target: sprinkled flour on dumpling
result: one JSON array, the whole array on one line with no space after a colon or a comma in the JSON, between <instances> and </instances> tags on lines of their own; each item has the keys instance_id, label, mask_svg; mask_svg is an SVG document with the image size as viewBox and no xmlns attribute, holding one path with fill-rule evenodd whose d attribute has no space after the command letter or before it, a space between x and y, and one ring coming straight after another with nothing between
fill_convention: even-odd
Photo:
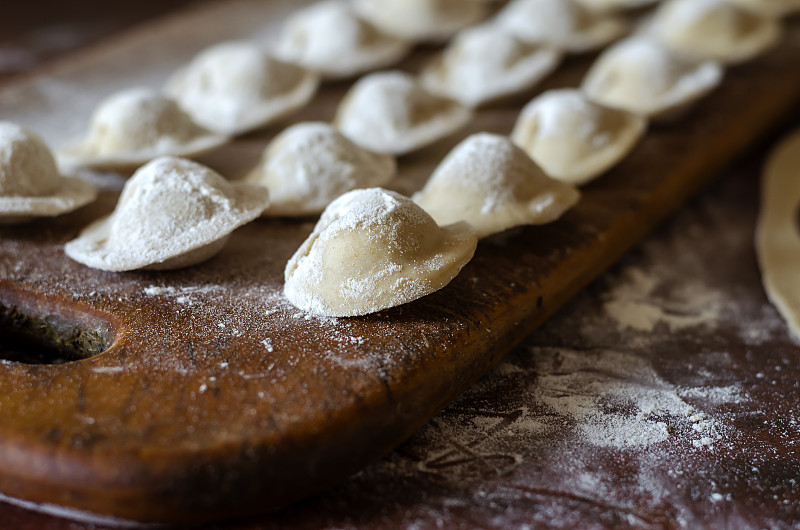
<instances>
[{"instance_id":1,"label":"sprinkled flour on dumpling","mask_svg":"<svg viewBox=\"0 0 800 530\"><path fill-rule=\"evenodd\" d=\"M413 196L413 200L422 207L440 224L448 224L464 220L474 227L480 238L517 226L545 224L553 221L578 202L580 194L573 186L550 178L519 148L504 136L486 133L479 133L470 136L455 147L438 166L422 190Z\"/></svg>"},{"instance_id":2,"label":"sprinkled flour on dumpling","mask_svg":"<svg viewBox=\"0 0 800 530\"><path fill-rule=\"evenodd\" d=\"M396 174L396 164L394 158L389 155L377 154L360 148L329 124L318 122L308 122L294 125L282 132L267 147L258 166L249 173L245 181L266 186L270 192L270 204L263 216L296 216L318 214L333 200L344 193L357 188L365 188L386 185Z\"/></svg>"},{"instance_id":3,"label":"sprinkled flour on dumpling","mask_svg":"<svg viewBox=\"0 0 800 530\"><path fill-rule=\"evenodd\" d=\"M144 268L155 269L170 269L188 266L207 259L222 249L229 234L236 228L258 217L268 203L268 191L263 187L245 183L231 183L212 170L200 164L180 158L161 157L140 168L125 184L114 212L109 216L96 221L84 230L78 238L66 244L65 251L70 258L90 267L110 271L124 271Z\"/></svg>"},{"instance_id":4,"label":"sprinkled flour on dumpling","mask_svg":"<svg viewBox=\"0 0 800 530\"><path fill-rule=\"evenodd\" d=\"M324 212L312 233L286 265L284 292L291 303L303 310L321 316L342 317L364 315L410 302L445 287L472 257L478 240L465 222L441 227L424 211L407 197L378 188L351 191L334 201Z\"/></svg>"},{"instance_id":5,"label":"sprinkled flour on dumpling","mask_svg":"<svg viewBox=\"0 0 800 530\"><path fill-rule=\"evenodd\" d=\"M443 53L427 66L421 75L422 84L431 92L451 98L469 107L474 107L490 101L529 90L556 68L561 61L562 53L553 46L527 43L496 25L488 24L466 29L459 33Z\"/></svg>"},{"instance_id":6,"label":"sprinkled flour on dumpling","mask_svg":"<svg viewBox=\"0 0 800 530\"><path fill-rule=\"evenodd\" d=\"M455 132L466 124L473 117L470 110L446 98L434 95L423 89L412 75L398 71L389 71L367 75L354 84L339 106L334 123L346 136L359 145L375 152L400 155L425 147Z\"/></svg>"},{"instance_id":7,"label":"sprinkled flour on dumpling","mask_svg":"<svg viewBox=\"0 0 800 530\"><path fill-rule=\"evenodd\" d=\"M200 53L185 67L176 72L167 83L166 90L196 122L220 134L237 135L266 126L306 105L315 93L319 82L318 75L296 65L285 62L273 57L253 43L243 42L225 42L210 47Z\"/></svg>"},{"instance_id":8,"label":"sprinkled flour on dumpling","mask_svg":"<svg viewBox=\"0 0 800 530\"><path fill-rule=\"evenodd\" d=\"M103 100L92 115L89 131L86 137L65 145L58 153L60 162L66 166L105 168L133 168L160 156L195 156L219 147L228 141L227 137L213 133L197 124L172 100L152 90L145 88L133 88L116 93Z\"/></svg>"},{"instance_id":9,"label":"sprinkled flour on dumpling","mask_svg":"<svg viewBox=\"0 0 800 530\"><path fill-rule=\"evenodd\" d=\"M345 78L364 72L392 65L407 55L412 45L404 40L383 33L356 15L350 4L343 0L327 0L298 11L285 22L275 52L277 57L317 72L328 78Z\"/></svg>"},{"instance_id":10,"label":"sprinkled flour on dumpling","mask_svg":"<svg viewBox=\"0 0 800 530\"><path fill-rule=\"evenodd\" d=\"M512 141L523 149L550 177L577 185L586 183L606 171L629 153L643 135L647 126L646 118L621 110L603 106L589 101L580 90L573 89L550 90L536 97L524 107L516 123L511 137Z\"/></svg>"},{"instance_id":11,"label":"sprinkled flour on dumpling","mask_svg":"<svg viewBox=\"0 0 800 530\"><path fill-rule=\"evenodd\" d=\"M25 221L40 216L56 216L76 209L94 200L97 194L95 187L82 179L62 176L59 172L52 154L43 141L35 134L11 122L0 121L0 223L12 223Z\"/></svg>"}]
</instances>

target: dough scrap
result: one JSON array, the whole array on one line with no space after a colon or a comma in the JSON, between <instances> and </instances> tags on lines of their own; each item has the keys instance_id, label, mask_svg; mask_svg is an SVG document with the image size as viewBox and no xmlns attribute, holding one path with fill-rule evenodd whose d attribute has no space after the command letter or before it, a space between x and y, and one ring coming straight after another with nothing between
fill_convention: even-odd
<instances>
[{"instance_id":1,"label":"dough scrap","mask_svg":"<svg viewBox=\"0 0 800 530\"><path fill-rule=\"evenodd\" d=\"M644 36L633 36L612 45L597 58L584 78L581 88L590 99L598 103L642 115L652 119L668 118L684 110L694 102L709 93L720 84L723 74L723 67L715 61L697 61L680 57L655 40Z\"/></svg>"},{"instance_id":2,"label":"dough scrap","mask_svg":"<svg viewBox=\"0 0 800 530\"><path fill-rule=\"evenodd\" d=\"M34 133L12 122L0 121L0 223L7 224L26 221L39 216L55 216L72 211L93 201L97 195L97 190L93 185L79 178L63 176L58 171L54 157L40 137Z\"/></svg>"},{"instance_id":3,"label":"dough scrap","mask_svg":"<svg viewBox=\"0 0 800 530\"><path fill-rule=\"evenodd\" d=\"M536 43L547 43L573 53L581 53L597 49L622 36L629 29L623 19L613 15L591 12L575 0L513 0L496 16L496 23L527 42Z\"/></svg>"},{"instance_id":4,"label":"dough scrap","mask_svg":"<svg viewBox=\"0 0 800 530\"><path fill-rule=\"evenodd\" d=\"M362 78L354 84L339 106L334 123L342 133L356 143L374 152L399 155L423 148L457 131L468 123L473 115L470 110L451 100L434 95L423 89L413 76L398 70L371 74Z\"/></svg>"},{"instance_id":5,"label":"dough scrap","mask_svg":"<svg viewBox=\"0 0 800 530\"><path fill-rule=\"evenodd\" d=\"M553 46L526 43L498 26L488 24L461 31L443 53L431 62L420 76L424 86L433 93L452 98L466 106L473 107L508 96L527 91L556 69L562 58L562 53Z\"/></svg>"},{"instance_id":6,"label":"dough scrap","mask_svg":"<svg viewBox=\"0 0 800 530\"><path fill-rule=\"evenodd\" d=\"M378 188L348 192L329 205L311 234L289 261L285 270L285 294L291 303L302 310L321 316L344 317L363 315L407 303L445 287L472 257L477 246L477 238L465 222L441 227L413 201L399 194Z\"/></svg>"},{"instance_id":7,"label":"dough scrap","mask_svg":"<svg viewBox=\"0 0 800 530\"><path fill-rule=\"evenodd\" d=\"M734 4L739 6L761 14L776 17L786 16L800 11L800 0L729 0Z\"/></svg>"},{"instance_id":8,"label":"dough scrap","mask_svg":"<svg viewBox=\"0 0 800 530\"><path fill-rule=\"evenodd\" d=\"M357 17L349 3L342 0L327 0L299 11L286 22L275 51L277 57L288 62L294 63L319 73L329 79L347 78L365 72L392 65L410 53L411 44L405 40L384 34L365 21Z\"/></svg>"},{"instance_id":9,"label":"dough scrap","mask_svg":"<svg viewBox=\"0 0 800 530\"><path fill-rule=\"evenodd\" d=\"M165 89L196 122L213 131L228 135L237 135L266 126L305 106L313 98L319 83L319 76L299 66L287 63L271 56L253 43L235 41L222 43L209 47L200 53L186 66L175 73L168 82Z\"/></svg>"},{"instance_id":10,"label":"dough scrap","mask_svg":"<svg viewBox=\"0 0 800 530\"><path fill-rule=\"evenodd\" d=\"M647 126L647 118L624 111L603 106L589 101L580 90L573 89L550 90L536 97L524 107L516 123L511 136L512 141L522 148L550 177L576 185L584 184L605 172L628 154L645 133Z\"/></svg>"},{"instance_id":11,"label":"dough scrap","mask_svg":"<svg viewBox=\"0 0 800 530\"><path fill-rule=\"evenodd\" d=\"M188 160L171 157L163 157L154 160L142 167L126 182L115 209L110 216L99 219L83 230L80 236L65 245L65 253L74 260L93 268L110 271L125 271L137 269L172 269L192 265L210 257L222 248L228 235L236 228L258 217L268 203L268 191L263 187L245 183L231 183L209 168Z\"/></svg>"},{"instance_id":12,"label":"dough scrap","mask_svg":"<svg viewBox=\"0 0 800 530\"><path fill-rule=\"evenodd\" d=\"M229 141L228 137L213 133L197 124L172 100L152 90L145 88L132 88L114 94L103 100L95 110L91 118L89 130L86 136L65 145L58 152L59 163L67 167L85 167L109 169L134 168L160 156L174 156L191 157L210 151L221 146Z\"/></svg>"},{"instance_id":13,"label":"dough scrap","mask_svg":"<svg viewBox=\"0 0 800 530\"><path fill-rule=\"evenodd\" d=\"M793 336L800 341L800 271L797 266L800 262L800 229L798 229L798 209L800 205L800 129L779 144L770 155L763 173L761 185L761 201L755 237L755 244L765 290L770 300L776 307L788 325Z\"/></svg>"},{"instance_id":14,"label":"dough scrap","mask_svg":"<svg viewBox=\"0 0 800 530\"><path fill-rule=\"evenodd\" d=\"M258 166L245 177L245 181L266 186L270 191L270 204L262 216L298 216L318 214L333 200L344 193L354 189L382 186L389 182L396 174L396 163L393 157L367 151L357 146L329 124L318 122L308 122L297 124L285 130L268 145Z\"/></svg>"},{"instance_id":15,"label":"dough scrap","mask_svg":"<svg viewBox=\"0 0 800 530\"><path fill-rule=\"evenodd\" d=\"M486 133L479 133L468 137L454 148L436 169L422 190L413 196L413 200L429 213L440 225L463 221L469 222L481 238L521 225L537 225L552 222L579 201L580 194L572 185L549 178L523 151L504 136Z\"/></svg>"},{"instance_id":16,"label":"dough scrap","mask_svg":"<svg viewBox=\"0 0 800 530\"><path fill-rule=\"evenodd\" d=\"M763 53L777 42L782 34L781 25L774 17L762 15L735 5L728 0L668 0L660 5L649 24L648 32L679 54L698 60L713 60L725 63L736 63L745 61Z\"/></svg>"},{"instance_id":17,"label":"dough scrap","mask_svg":"<svg viewBox=\"0 0 800 530\"><path fill-rule=\"evenodd\" d=\"M354 8L359 15L386 33L412 42L433 41L440 41L448 39L458 31L483 19L488 13L487 1L483 0L352 0Z\"/></svg>"}]
</instances>

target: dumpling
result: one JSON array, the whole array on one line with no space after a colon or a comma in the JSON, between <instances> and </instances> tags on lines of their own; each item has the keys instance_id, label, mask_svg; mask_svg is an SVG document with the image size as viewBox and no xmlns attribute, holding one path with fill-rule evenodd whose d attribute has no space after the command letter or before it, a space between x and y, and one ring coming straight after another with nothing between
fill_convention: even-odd
<instances>
[{"instance_id":1,"label":"dumpling","mask_svg":"<svg viewBox=\"0 0 800 530\"><path fill-rule=\"evenodd\" d=\"M112 95L102 101L92 115L88 134L83 138L64 145L58 152L59 161L66 166L102 168L134 168L160 156L195 156L219 147L229 141L228 137L213 133L197 124L172 100L152 90L145 88L132 88Z\"/></svg>"},{"instance_id":2,"label":"dumpling","mask_svg":"<svg viewBox=\"0 0 800 530\"><path fill-rule=\"evenodd\" d=\"M221 134L236 135L263 127L305 106L313 98L319 83L318 75L298 66L274 58L254 44L245 42L226 42L211 47L201 52L185 67L174 74L167 84L166 90L199 124Z\"/></svg>"},{"instance_id":3,"label":"dumpling","mask_svg":"<svg viewBox=\"0 0 800 530\"><path fill-rule=\"evenodd\" d=\"M388 66L397 62L409 53L412 45L404 40L384 34L362 19L358 18L348 3L343 0L329 0L311 6L296 13L285 24L275 51L277 57L317 72L328 78L346 78L364 72Z\"/></svg>"},{"instance_id":4,"label":"dumpling","mask_svg":"<svg viewBox=\"0 0 800 530\"><path fill-rule=\"evenodd\" d=\"M62 176L59 172L52 154L45 144L37 135L11 122L0 121L0 223L12 223L26 221L39 216L54 216L69 212L93 201L97 194L95 187L82 179Z\"/></svg>"},{"instance_id":5,"label":"dumpling","mask_svg":"<svg viewBox=\"0 0 800 530\"><path fill-rule=\"evenodd\" d=\"M765 15L774 16L785 16L800 11L800 0L729 0L733 3L739 6Z\"/></svg>"},{"instance_id":6,"label":"dumpling","mask_svg":"<svg viewBox=\"0 0 800 530\"><path fill-rule=\"evenodd\" d=\"M635 9L649 6L658 2L660 0L578 0L581 5L595 12L608 12L625 10L630 9Z\"/></svg>"},{"instance_id":7,"label":"dumpling","mask_svg":"<svg viewBox=\"0 0 800 530\"><path fill-rule=\"evenodd\" d=\"M516 226L545 224L554 221L579 200L580 194L573 186L550 178L519 148L504 136L486 133L478 133L465 139L450 152L436 169L422 190L413 196L413 200L429 213L440 224L448 224L464 220L473 226L481 238Z\"/></svg>"},{"instance_id":8,"label":"dumpling","mask_svg":"<svg viewBox=\"0 0 800 530\"><path fill-rule=\"evenodd\" d=\"M367 151L357 146L329 124L318 122L298 123L286 129L268 145L258 166L247 175L245 181L266 186L270 191L270 204L263 216L297 216L318 214L334 199L346 192L358 188L366 188L386 185L396 174L396 164L393 157Z\"/></svg>"},{"instance_id":9,"label":"dumpling","mask_svg":"<svg viewBox=\"0 0 800 530\"><path fill-rule=\"evenodd\" d=\"M646 118L624 111L603 106L589 101L581 91L572 89L546 91L534 99L524 107L515 125L511 139L527 153L550 177L577 185L583 184L603 173L627 155L643 135L647 126Z\"/></svg>"},{"instance_id":10,"label":"dumpling","mask_svg":"<svg viewBox=\"0 0 800 530\"><path fill-rule=\"evenodd\" d=\"M723 69L719 63L712 61L700 62L680 57L657 42L644 36L634 36L619 42L604 51L593 64L582 82L582 90L592 100L600 104L625 110L652 118L666 118L680 111L718 86L722 79Z\"/></svg>"},{"instance_id":11,"label":"dumpling","mask_svg":"<svg viewBox=\"0 0 800 530\"><path fill-rule=\"evenodd\" d=\"M649 31L672 50L685 56L701 60L713 60L729 63L743 62L762 53L777 42L782 33L780 23L772 17L760 15L753 11L736 6L728 0L668 0L659 7L649 25Z\"/></svg>"},{"instance_id":12,"label":"dumpling","mask_svg":"<svg viewBox=\"0 0 800 530\"><path fill-rule=\"evenodd\" d=\"M397 71L369 74L354 84L338 108L334 124L350 139L363 147L375 152L400 155L425 147L455 132L467 124L472 119L472 112L458 103L429 93L409 74Z\"/></svg>"},{"instance_id":13,"label":"dumpling","mask_svg":"<svg viewBox=\"0 0 800 530\"><path fill-rule=\"evenodd\" d=\"M221 250L231 232L236 228L258 217L268 204L268 191L260 186L243 183L231 183L207 167L188 160L170 157L161 157L140 168L125 184L114 212L110 216L99 219L85 229L78 238L65 244L65 253L74 260L93 268L110 271L125 271L137 269L171 269L189 266L209 258Z\"/></svg>"},{"instance_id":14,"label":"dumpling","mask_svg":"<svg viewBox=\"0 0 800 530\"><path fill-rule=\"evenodd\" d=\"M487 1L483 0L352 0L353 6L359 15L386 33L412 42L445 40L461 29L472 25L485 17L488 13Z\"/></svg>"},{"instance_id":15,"label":"dumpling","mask_svg":"<svg viewBox=\"0 0 800 530\"><path fill-rule=\"evenodd\" d=\"M422 83L431 92L452 98L466 106L473 107L504 97L529 90L556 68L561 60L562 53L552 46L526 43L496 25L489 24L461 31L442 54L426 67L421 76Z\"/></svg>"},{"instance_id":16,"label":"dumpling","mask_svg":"<svg viewBox=\"0 0 800 530\"><path fill-rule=\"evenodd\" d=\"M496 23L527 42L536 43L547 43L571 52L579 53L597 49L618 38L627 30L627 25L623 20L614 16L595 13L588 10L574 0L513 0L496 16Z\"/></svg>"},{"instance_id":17,"label":"dumpling","mask_svg":"<svg viewBox=\"0 0 800 530\"><path fill-rule=\"evenodd\" d=\"M291 303L300 309L319 316L344 317L363 315L407 303L434 292L446 286L472 257L477 245L476 237L466 222L440 227L428 214L407 197L378 188L352 191L342 196L328 206L311 234L286 265L284 293Z\"/></svg>"}]
</instances>

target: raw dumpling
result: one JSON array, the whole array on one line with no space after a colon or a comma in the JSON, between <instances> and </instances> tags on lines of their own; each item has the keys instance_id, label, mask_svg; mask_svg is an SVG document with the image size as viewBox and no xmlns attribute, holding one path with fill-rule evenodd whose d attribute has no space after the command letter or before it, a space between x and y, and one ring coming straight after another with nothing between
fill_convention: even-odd
<instances>
[{"instance_id":1,"label":"raw dumpling","mask_svg":"<svg viewBox=\"0 0 800 530\"><path fill-rule=\"evenodd\" d=\"M552 178L578 185L586 183L604 172L628 154L645 132L647 125L646 118L624 111L603 106L590 101L578 90L572 89L550 90L540 95L524 107L515 125L511 138L520 147Z\"/></svg>"},{"instance_id":2,"label":"raw dumpling","mask_svg":"<svg viewBox=\"0 0 800 530\"><path fill-rule=\"evenodd\" d=\"M797 265L800 261L800 232L798 232L798 204L800 204L800 131L796 131L771 153L762 177L761 190L761 201L755 237L755 244L764 287L770 300L777 308L796 338L800 340L800 270Z\"/></svg>"},{"instance_id":3,"label":"raw dumpling","mask_svg":"<svg viewBox=\"0 0 800 530\"><path fill-rule=\"evenodd\" d=\"M289 261L286 267L284 292L291 303L302 310L321 316L343 317L363 315L407 303L445 287L472 257L477 245L477 238L466 222L440 227L428 214L407 197L378 188L352 191L340 197L325 210L312 233Z\"/></svg>"},{"instance_id":4,"label":"raw dumpling","mask_svg":"<svg viewBox=\"0 0 800 530\"><path fill-rule=\"evenodd\" d=\"M254 44L245 42L226 42L208 48L195 57L189 65L175 73L168 82L166 89L197 122L211 130L224 134L237 135L263 127L305 106L311 99L316 91L319 81L318 76L299 66L284 62L269 55Z\"/></svg>"},{"instance_id":5,"label":"raw dumpling","mask_svg":"<svg viewBox=\"0 0 800 530\"><path fill-rule=\"evenodd\" d=\"M595 12L609 12L640 8L654 4L660 0L578 0L581 5Z\"/></svg>"},{"instance_id":6,"label":"raw dumpling","mask_svg":"<svg viewBox=\"0 0 800 530\"><path fill-rule=\"evenodd\" d=\"M263 216L297 216L318 214L334 199L350 190L386 185L396 174L396 164L393 157L367 151L357 146L329 124L314 122L297 124L285 130L268 145L259 164L246 178L247 182L264 185L270 190L270 204Z\"/></svg>"},{"instance_id":7,"label":"raw dumpling","mask_svg":"<svg viewBox=\"0 0 800 530\"><path fill-rule=\"evenodd\" d=\"M485 0L352 0L355 10L365 19L386 33L412 42L445 40L461 29L474 24L485 17L488 11Z\"/></svg>"},{"instance_id":8,"label":"raw dumpling","mask_svg":"<svg viewBox=\"0 0 800 530\"><path fill-rule=\"evenodd\" d=\"M404 40L383 34L368 23L356 16L349 4L342 0L328 0L299 11L286 22L275 52L277 57L317 72L328 78L345 78L364 72L388 66L400 60L410 52L411 44Z\"/></svg>"},{"instance_id":9,"label":"raw dumpling","mask_svg":"<svg viewBox=\"0 0 800 530\"><path fill-rule=\"evenodd\" d=\"M409 74L397 71L391 71L372 74L364 77L354 84L338 108L335 124L346 136L359 145L375 152L399 155L419 149L451 134L467 124L472 117L472 112L455 102L429 93Z\"/></svg>"},{"instance_id":10,"label":"raw dumpling","mask_svg":"<svg viewBox=\"0 0 800 530\"><path fill-rule=\"evenodd\" d=\"M62 176L58 171L53 155L41 139L35 134L11 122L0 121L0 223L10 223L26 221L39 216L56 216L76 209L94 200L97 194L95 187L82 179Z\"/></svg>"},{"instance_id":11,"label":"raw dumpling","mask_svg":"<svg viewBox=\"0 0 800 530\"><path fill-rule=\"evenodd\" d=\"M64 146L58 153L59 161L66 166L105 168L134 168L160 156L195 156L219 147L229 140L226 136L215 134L197 124L172 100L146 88L133 88L115 94L102 101L93 114L87 136Z\"/></svg>"},{"instance_id":12,"label":"raw dumpling","mask_svg":"<svg viewBox=\"0 0 800 530\"><path fill-rule=\"evenodd\" d=\"M615 44L600 55L588 72L582 83L582 89L591 100L604 105L629 111L651 118L663 118L674 114L713 90L722 81L723 69L719 63L712 61L699 62L678 56L654 40L641 36L635 36Z\"/></svg>"},{"instance_id":13,"label":"raw dumpling","mask_svg":"<svg viewBox=\"0 0 800 530\"><path fill-rule=\"evenodd\" d=\"M526 43L496 25L487 25L464 29L436 60L430 63L421 76L422 84L432 92L454 99L467 106L474 107L490 101L529 90L556 68L563 54L552 46Z\"/></svg>"},{"instance_id":14,"label":"raw dumpling","mask_svg":"<svg viewBox=\"0 0 800 530\"><path fill-rule=\"evenodd\" d=\"M729 0L733 3L744 8L766 15L775 16L785 16L800 11L800 0Z\"/></svg>"},{"instance_id":15,"label":"raw dumpling","mask_svg":"<svg viewBox=\"0 0 800 530\"><path fill-rule=\"evenodd\" d=\"M777 42L781 34L781 24L772 17L761 15L733 4L728 0L668 0L658 8L649 26L650 32L674 51L685 56L701 60L713 60L729 63L741 62L760 54Z\"/></svg>"},{"instance_id":16,"label":"raw dumpling","mask_svg":"<svg viewBox=\"0 0 800 530\"><path fill-rule=\"evenodd\" d=\"M480 133L468 137L451 151L436 169L422 190L412 198L440 224L447 224L465 220L474 227L481 238L516 226L545 224L555 220L579 200L580 193L571 185L551 179L519 148L504 136L486 133Z\"/></svg>"},{"instance_id":17,"label":"raw dumpling","mask_svg":"<svg viewBox=\"0 0 800 530\"><path fill-rule=\"evenodd\" d=\"M579 53L597 49L618 38L626 31L627 26L621 19L611 15L604 15L591 12L573 0L513 0L496 16L496 23L527 42L536 43L547 43L571 52Z\"/></svg>"},{"instance_id":18,"label":"raw dumpling","mask_svg":"<svg viewBox=\"0 0 800 530\"><path fill-rule=\"evenodd\" d=\"M243 183L231 183L207 167L188 160L170 157L161 157L140 168L125 184L114 212L109 216L96 221L84 230L78 238L66 244L65 251L69 257L92 268L111 271L124 271L138 269L172 269L188 266L207 259L222 249L230 233L236 228L258 217L268 204L268 192L264 187Z\"/></svg>"}]
</instances>

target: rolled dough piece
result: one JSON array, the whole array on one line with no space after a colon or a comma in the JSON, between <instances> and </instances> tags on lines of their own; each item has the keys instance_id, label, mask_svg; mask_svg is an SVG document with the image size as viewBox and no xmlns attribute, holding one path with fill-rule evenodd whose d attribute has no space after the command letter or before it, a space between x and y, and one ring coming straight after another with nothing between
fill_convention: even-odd
<instances>
[{"instance_id":1,"label":"rolled dough piece","mask_svg":"<svg viewBox=\"0 0 800 530\"><path fill-rule=\"evenodd\" d=\"M755 237L755 244L765 290L769 298L786 321L792 334L800 340L800 229L798 221L798 212L800 208L800 130L797 130L774 149L768 160L762 177L761 190L761 202Z\"/></svg>"}]
</instances>

